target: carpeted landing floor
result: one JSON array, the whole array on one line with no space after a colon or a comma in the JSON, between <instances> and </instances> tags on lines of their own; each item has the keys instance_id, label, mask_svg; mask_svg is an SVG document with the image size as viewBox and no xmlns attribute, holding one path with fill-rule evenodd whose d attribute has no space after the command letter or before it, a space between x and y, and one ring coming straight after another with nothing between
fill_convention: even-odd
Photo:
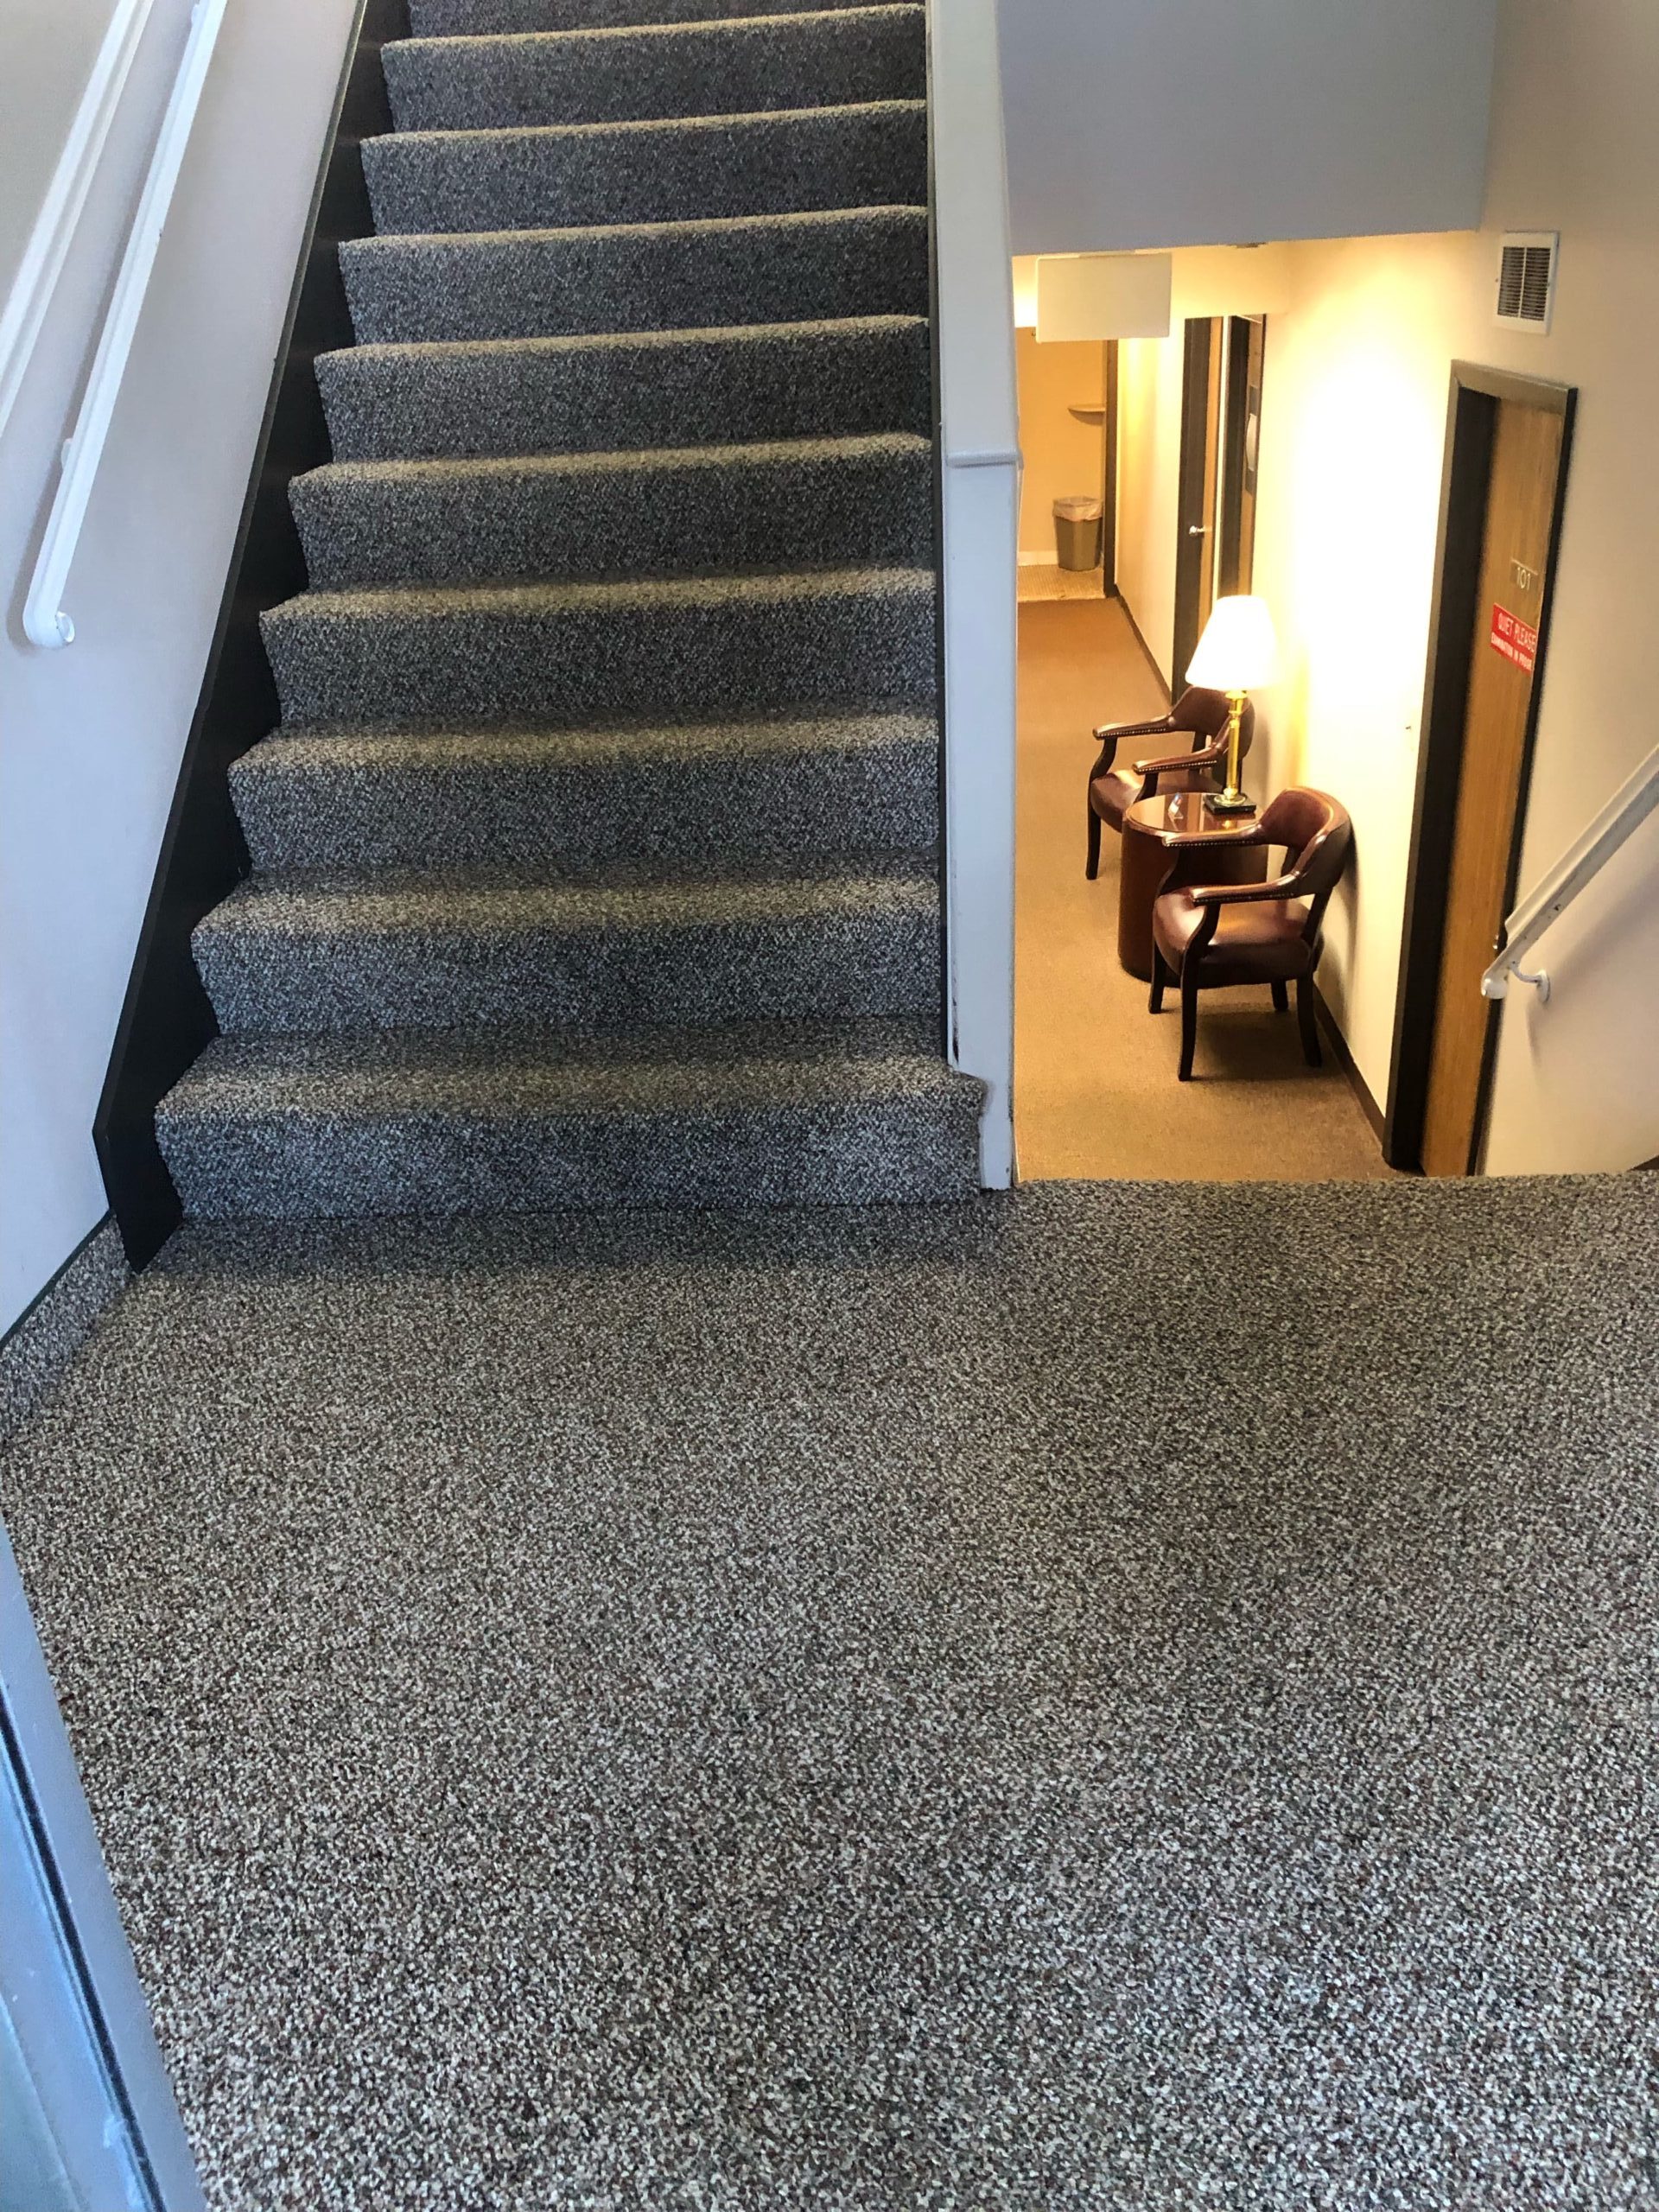
<instances>
[{"instance_id":1,"label":"carpeted landing floor","mask_svg":"<svg viewBox=\"0 0 1659 2212\"><path fill-rule=\"evenodd\" d=\"M215 2212L696 2207L702 2212L1374 2208L1649 2207L1656 2196L1655 1625L1659 1601L1654 1250L1659 1177L1471 1185L1043 1186L967 1208L188 1234L120 1302L5 1465L3 1499Z\"/></svg>"}]
</instances>

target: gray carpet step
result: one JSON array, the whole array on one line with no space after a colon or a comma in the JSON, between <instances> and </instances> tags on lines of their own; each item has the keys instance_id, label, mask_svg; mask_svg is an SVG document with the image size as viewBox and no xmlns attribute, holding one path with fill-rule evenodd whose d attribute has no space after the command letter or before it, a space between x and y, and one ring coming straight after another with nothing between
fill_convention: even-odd
<instances>
[{"instance_id":1,"label":"gray carpet step","mask_svg":"<svg viewBox=\"0 0 1659 2212\"><path fill-rule=\"evenodd\" d=\"M883 849L929 849L938 840L938 733L931 716L871 715L721 724L598 729L378 728L284 731L253 747L230 771L235 807L257 870L606 864L626 860L715 865L733 860L779 861Z\"/></svg>"},{"instance_id":2,"label":"gray carpet step","mask_svg":"<svg viewBox=\"0 0 1659 2212\"><path fill-rule=\"evenodd\" d=\"M932 561L932 450L928 440L901 435L844 440L701 448L677 451L483 460L334 463L293 480L289 493L313 585L324 588L403 583L444 585L508 580L732 573L793 568L920 565Z\"/></svg>"},{"instance_id":3,"label":"gray carpet step","mask_svg":"<svg viewBox=\"0 0 1659 2212\"><path fill-rule=\"evenodd\" d=\"M732 328L553 339L363 346L326 353L315 363L336 458L342 460L499 456L899 432L931 436L931 412L928 327L922 317L887 316Z\"/></svg>"},{"instance_id":4,"label":"gray carpet step","mask_svg":"<svg viewBox=\"0 0 1659 2212\"><path fill-rule=\"evenodd\" d=\"M936 1024L910 1020L828 1026L784 1024L592 1038L533 1032L397 1032L347 1037L219 1038L162 1104L157 1121L162 1149L190 1217L208 1219L545 1211L570 1206L862 1204L967 1198L972 1195L978 1087L942 1062Z\"/></svg>"},{"instance_id":5,"label":"gray carpet step","mask_svg":"<svg viewBox=\"0 0 1659 2212\"><path fill-rule=\"evenodd\" d=\"M929 296L926 209L918 207L719 219L704 221L353 240L340 246L340 264L356 336L363 343L562 336L816 321L853 315L926 314Z\"/></svg>"},{"instance_id":6,"label":"gray carpet step","mask_svg":"<svg viewBox=\"0 0 1659 2212\"><path fill-rule=\"evenodd\" d=\"M224 1033L349 1031L420 1027L462 1029L504 1024L615 1028L926 1012L938 1005L939 950L936 868L925 857L799 865L790 871L666 878L624 868L599 877L556 880L467 874L251 877L196 927L193 950Z\"/></svg>"},{"instance_id":7,"label":"gray carpet step","mask_svg":"<svg viewBox=\"0 0 1659 2212\"><path fill-rule=\"evenodd\" d=\"M410 28L416 38L626 27L653 22L709 22L734 17L821 11L822 0L410 0ZM890 5L890 0L841 0L842 8Z\"/></svg>"},{"instance_id":8,"label":"gray carpet step","mask_svg":"<svg viewBox=\"0 0 1659 2212\"><path fill-rule=\"evenodd\" d=\"M925 10L919 5L887 5L689 22L400 41L382 47L382 61L396 130L413 131L687 117L920 99L925 96Z\"/></svg>"},{"instance_id":9,"label":"gray carpet step","mask_svg":"<svg viewBox=\"0 0 1659 2212\"><path fill-rule=\"evenodd\" d=\"M362 151L378 232L383 234L461 232L575 226L925 203L928 196L925 103L916 101L614 124L394 133L365 142Z\"/></svg>"},{"instance_id":10,"label":"gray carpet step","mask_svg":"<svg viewBox=\"0 0 1659 2212\"><path fill-rule=\"evenodd\" d=\"M385 721L435 717L582 722L652 717L711 718L815 707L825 700L931 707L935 691L934 581L931 570L878 569L759 577L480 588L308 593L265 613L261 624L287 723Z\"/></svg>"}]
</instances>

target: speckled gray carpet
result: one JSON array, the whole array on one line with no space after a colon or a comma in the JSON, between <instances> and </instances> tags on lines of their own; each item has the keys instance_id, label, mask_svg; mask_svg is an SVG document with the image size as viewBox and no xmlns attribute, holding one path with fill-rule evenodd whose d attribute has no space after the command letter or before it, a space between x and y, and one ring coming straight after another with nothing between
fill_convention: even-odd
<instances>
[{"instance_id":1,"label":"speckled gray carpet","mask_svg":"<svg viewBox=\"0 0 1659 2212\"><path fill-rule=\"evenodd\" d=\"M553 2206L724 2212L1094 2212L1650 2208L1656 2200L1658 1402L1655 1370L1659 1178L1455 1186L1050 1185L966 1207L187 1234L119 1303L6 1465L3 1499L215 2212L545 2212Z\"/></svg>"}]
</instances>

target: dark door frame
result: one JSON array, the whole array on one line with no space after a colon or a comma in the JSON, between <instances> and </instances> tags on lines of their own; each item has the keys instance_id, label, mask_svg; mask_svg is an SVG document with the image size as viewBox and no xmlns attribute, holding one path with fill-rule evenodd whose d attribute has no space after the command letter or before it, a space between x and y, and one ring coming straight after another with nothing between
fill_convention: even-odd
<instances>
[{"instance_id":1,"label":"dark door frame","mask_svg":"<svg viewBox=\"0 0 1659 2212\"><path fill-rule=\"evenodd\" d=\"M1193 317L1185 322L1176 528L1177 533L1171 689L1178 696L1198 639L1200 587L1205 564L1214 559L1211 535L1215 516L1205 512L1205 486L1211 429L1210 409L1211 358L1218 318Z\"/></svg>"},{"instance_id":2,"label":"dark door frame","mask_svg":"<svg viewBox=\"0 0 1659 2212\"><path fill-rule=\"evenodd\" d=\"M1217 585L1220 596L1248 592L1252 588L1255 501L1266 334L1266 315L1227 317L1220 435ZM1245 531L1245 500L1252 501L1249 531Z\"/></svg>"},{"instance_id":3,"label":"dark door frame","mask_svg":"<svg viewBox=\"0 0 1659 2212\"><path fill-rule=\"evenodd\" d=\"M1522 744L1521 787L1505 878L1504 911L1514 906L1537 719L1542 690L1577 395L1576 388L1456 360L1451 372L1427 658L1383 1148L1385 1160L1395 1168L1420 1172L1434 1033L1447 887L1451 868L1497 407L1503 400L1560 414L1561 442L1541 598L1536 652ZM1495 1004L1489 1008L1475 1123L1475 1148L1485 1128L1497 1031Z\"/></svg>"},{"instance_id":4,"label":"dark door frame","mask_svg":"<svg viewBox=\"0 0 1659 2212\"><path fill-rule=\"evenodd\" d=\"M1103 341L1103 511L1102 550L1103 591L1107 599L1117 596L1116 567L1119 476L1118 424L1119 386L1119 341L1114 339Z\"/></svg>"}]
</instances>

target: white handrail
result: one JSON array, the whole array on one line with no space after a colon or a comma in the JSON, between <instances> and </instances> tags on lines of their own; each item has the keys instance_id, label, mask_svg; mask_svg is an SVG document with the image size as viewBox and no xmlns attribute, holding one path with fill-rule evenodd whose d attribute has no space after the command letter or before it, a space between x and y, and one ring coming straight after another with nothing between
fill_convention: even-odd
<instances>
[{"instance_id":1,"label":"white handrail","mask_svg":"<svg viewBox=\"0 0 1659 2212\"><path fill-rule=\"evenodd\" d=\"M153 6L153 0L118 0L99 48L0 318L0 433L3 430L25 376Z\"/></svg>"},{"instance_id":2,"label":"white handrail","mask_svg":"<svg viewBox=\"0 0 1659 2212\"><path fill-rule=\"evenodd\" d=\"M980 1130L980 1181L988 1187L1005 1187L1013 1179L1014 899L1015 592L1020 473L1010 245L995 0L931 0L929 42L943 482L942 557L947 954L952 1062L985 1086Z\"/></svg>"},{"instance_id":3,"label":"white handrail","mask_svg":"<svg viewBox=\"0 0 1659 2212\"><path fill-rule=\"evenodd\" d=\"M60 603L100 461L162 232L227 0L195 0L189 31L130 233L79 416L62 453L62 473L23 613L24 632L37 647L57 648L73 641L74 626Z\"/></svg>"},{"instance_id":4,"label":"white handrail","mask_svg":"<svg viewBox=\"0 0 1659 2212\"><path fill-rule=\"evenodd\" d=\"M1535 987L1545 1003L1550 996L1550 979L1547 970L1527 971L1519 965L1530 949L1659 804L1659 747L1643 761L1532 892L1516 908L1505 925L1503 949L1482 976L1481 990L1485 998L1505 998L1512 976Z\"/></svg>"}]
</instances>

